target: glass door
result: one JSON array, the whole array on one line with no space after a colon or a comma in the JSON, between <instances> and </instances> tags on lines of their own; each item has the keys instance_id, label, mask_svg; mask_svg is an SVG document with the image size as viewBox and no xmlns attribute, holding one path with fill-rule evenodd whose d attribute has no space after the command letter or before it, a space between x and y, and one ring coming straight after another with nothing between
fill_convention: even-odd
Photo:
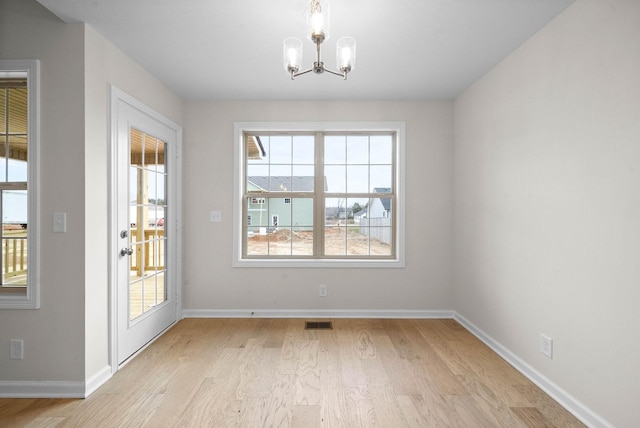
<instances>
[{"instance_id":1,"label":"glass door","mask_svg":"<svg viewBox=\"0 0 640 428\"><path fill-rule=\"evenodd\" d=\"M180 128L140 104L123 96L115 101L116 117L114 146L115 166L112 170L114 175L116 220L112 248L117 280L112 286L115 291L114 299L117 303L115 310L116 320L113 355L119 366L177 320L177 241L174 233L177 229L177 177L176 170Z\"/></svg>"}]
</instances>

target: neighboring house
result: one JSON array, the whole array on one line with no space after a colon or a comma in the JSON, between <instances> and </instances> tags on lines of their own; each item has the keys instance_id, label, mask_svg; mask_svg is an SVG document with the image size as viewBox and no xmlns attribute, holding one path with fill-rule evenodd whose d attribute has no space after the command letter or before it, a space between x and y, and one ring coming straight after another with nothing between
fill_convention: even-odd
<instances>
[{"instance_id":1,"label":"neighboring house","mask_svg":"<svg viewBox=\"0 0 640 428\"><path fill-rule=\"evenodd\" d=\"M369 208L369 218L391 218L391 198L377 198L371 200L371 205ZM389 188L374 188L374 192L379 193L388 193L392 190Z\"/></svg>"},{"instance_id":2,"label":"neighboring house","mask_svg":"<svg viewBox=\"0 0 640 428\"><path fill-rule=\"evenodd\" d=\"M314 176L249 176L247 180L247 192L258 192L262 194L249 198L247 210L247 223L249 232L262 234L276 230L282 227L292 227L296 230L313 230L313 202L312 198L269 197L270 192L294 191L299 192L314 192Z\"/></svg>"},{"instance_id":3,"label":"neighboring house","mask_svg":"<svg viewBox=\"0 0 640 428\"><path fill-rule=\"evenodd\" d=\"M359 211L358 211L353 214L353 218L355 223L360 223L361 219L367 218L368 216L368 209L366 208L364 208Z\"/></svg>"},{"instance_id":4,"label":"neighboring house","mask_svg":"<svg viewBox=\"0 0 640 428\"><path fill-rule=\"evenodd\" d=\"M344 219L347 217L346 210L344 207L340 206L326 206L325 209L325 219L328 220Z\"/></svg>"},{"instance_id":5,"label":"neighboring house","mask_svg":"<svg viewBox=\"0 0 640 428\"><path fill-rule=\"evenodd\" d=\"M350 219L354 218L352 213L351 208L347 208L339 207L338 209L337 218L341 220Z\"/></svg>"}]
</instances>

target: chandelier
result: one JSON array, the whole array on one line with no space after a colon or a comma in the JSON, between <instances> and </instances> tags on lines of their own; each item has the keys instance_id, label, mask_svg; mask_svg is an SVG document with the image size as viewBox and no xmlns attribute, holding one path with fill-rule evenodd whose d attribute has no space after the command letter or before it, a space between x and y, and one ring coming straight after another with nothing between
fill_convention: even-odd
<instances>
[{"instance_id":1,"label":"chandelier","mask_svg":"<svg viewBox=\"0 0 640 428\"><path fill-rule=\"evenodd\" d=\"M302 59L303 45L301 40L294 37L290 37L284 40L283 58L285 70L289 73L292 80L296 77L313 71L316 74L321 74L325 72L342 77L346 80L347 74L353 70L355 65L355 58L356 42L354 38L345 36L337 39L336 60L337 66L339 71L334 71L327 69L321 59L321 44L329 38L329 6L325 1L321 4L320 0L311 0L310 6L307 16L307 33L310 39L316 46L316 58L312 67L304 71L300 71L300 63Z\"/></svg>"}]
</instances>

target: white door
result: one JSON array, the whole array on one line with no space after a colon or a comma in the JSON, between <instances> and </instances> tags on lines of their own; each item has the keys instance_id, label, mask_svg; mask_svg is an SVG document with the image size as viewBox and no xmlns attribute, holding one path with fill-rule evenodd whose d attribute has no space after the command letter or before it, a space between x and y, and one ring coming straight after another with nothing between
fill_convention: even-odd
<instances>
[{"instance_id":1,"label":"white door","mask_svg":"<svg viewBox=\"0 0 640 428\"><path fill-rule=\"evenodd\" d=\"M181 128L115 89L112 98L112 118L117 122L112 126L115 136L112 140L114 164L112 168L114 192L115 220L112 252L115 279L112 283L116 317L115 336L111 338L114 348L112 355L119 365L177 320L176 274L177 270L177 200L176 187L178 171L177 157Z\"/></svg>"}]
</instances>

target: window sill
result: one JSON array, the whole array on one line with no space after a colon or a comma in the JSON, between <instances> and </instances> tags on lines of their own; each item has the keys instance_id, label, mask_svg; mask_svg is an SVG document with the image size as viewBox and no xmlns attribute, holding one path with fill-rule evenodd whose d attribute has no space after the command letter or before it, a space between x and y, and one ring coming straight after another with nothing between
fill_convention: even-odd
<instances>
[{"instance_id":1,"label":"window sill","mask_svg":"<svg viewBox=\"0 0 640 428\"><path fill-rule=\"evenodd\" d=\"M359 260L349 259L300 259L296 260L290 259L267 259L254 258L250 259L238 259L234 260L232 266L239 268L339 268L405 268L404 260L394 259L383 259L367 260L363 259Z\"/></svg>"}]
</instances>

